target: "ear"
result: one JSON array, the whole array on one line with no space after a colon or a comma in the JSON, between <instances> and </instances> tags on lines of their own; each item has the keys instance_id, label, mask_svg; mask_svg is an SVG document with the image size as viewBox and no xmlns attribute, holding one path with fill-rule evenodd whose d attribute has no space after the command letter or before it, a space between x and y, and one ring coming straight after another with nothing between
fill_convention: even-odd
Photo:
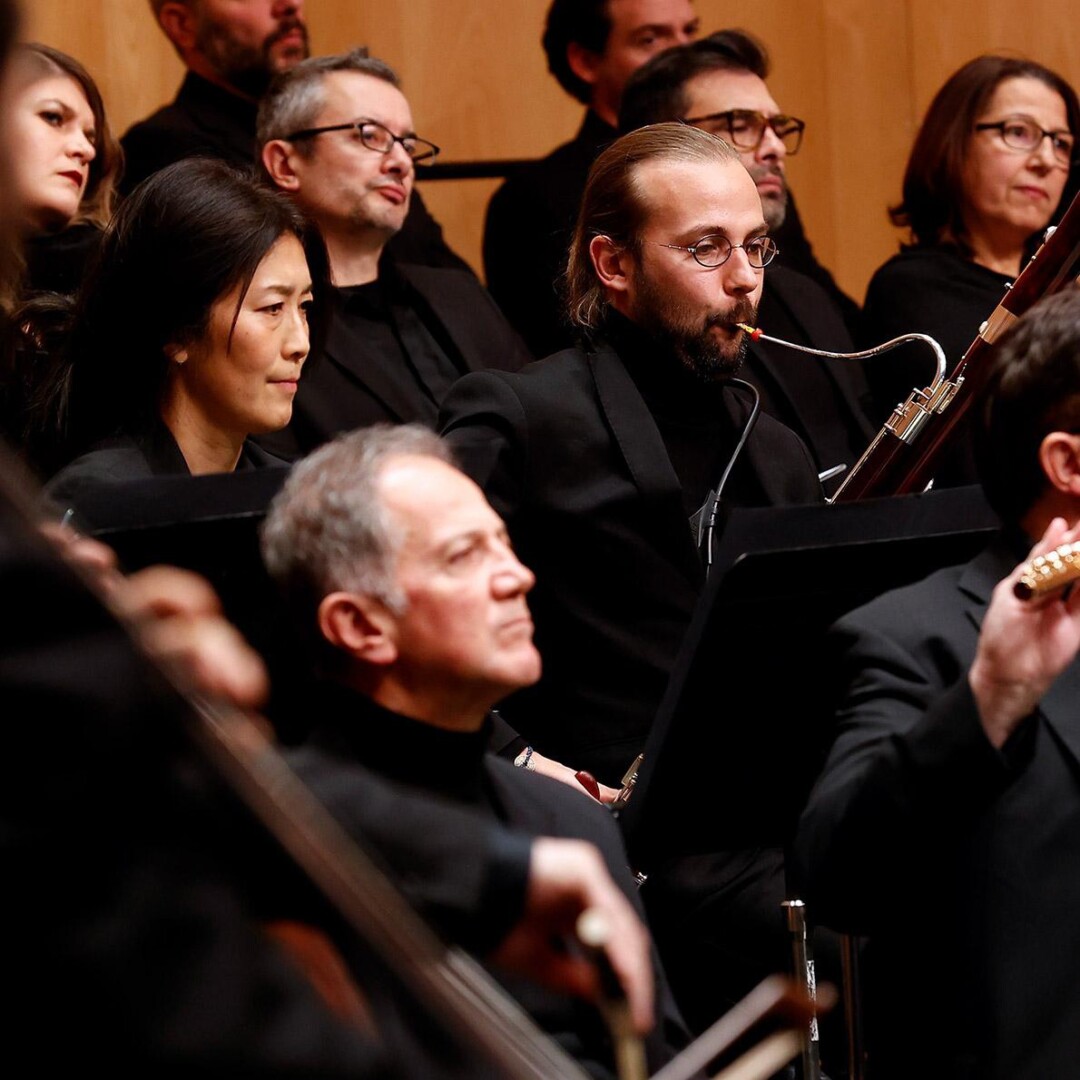
<instances>
[{"instance_id":1,"label":"ear","mask_svg":"<svg viewBox=\"0 0 1080 1080\"><path fill-rule=\"evenodd\" d=\"M164 347L164 351L169 361L176 364L182 365L188 361L188 351L186 347L176 343L169 343Z\"/></svg>"},{"instance_id":2,"label":"ear","mask_svg":"<svg viewBox=\"0 0 1080 1080\"><path fill-rule=\"evenodd\" d=\"M394 631L396 625L392 614L383 603L368 596L340 591L328 594L320 601L317 616L320 631L329 644L364 662L380 666L388 666L397 659L398 653Z\"/></svg>"},{"instance_id":3,"label":"ear","mask_svg":"<svg viewBox=\"0 0 1080 1080\"><path fill-rule=\"evenodd\" d=\"M625 294L628 290L633 255L626 249L619 246L607 236L599 235L592 238L589 245L589 254L596 274L601 284L607 289L617 294Z\"/></svg>"},{"instance_id":4,"label":"ear","mask_svg":"<svg viewBox=\"0 0 1080 1080\"><path fill-rule=\"evenodd\" d=\"M268 141L261 149L261 159L264 167L276 187L282 190L293 193L299 190L300 180L295 168L295 162L298 156L292 143L281 139Z\"/></svg>"},{"instance_id":5,"label":"ear","mask_svg":"<svg viewBox=\"0 0 1080 1080\"><path fill-rule=\"evenodd\" d=\"M169 40L181 51L191 50L195 44L195 19L188 3L178 0L168 0L161 7L157 16L159 23Z\"/></svg>"},{"instance_id":6,"label":"ear","mask_svg":"<svg viewBox=\"0 0 1080 1080\"><path fill-rule=\"evenodd\" d=\"M567 64L574 75L583 82L591 86L597 81L597 71L602 57L593 51L576 42L571 42L567 45L566 56Z\"/></svg>"},{"instance_id":7,"label":"ear","mask_svg":"<svg viewBox=\"0 0 1080 1080\"><path fill-rule=\"evenodd\" d=\"M1048 434L1043 439L1039 449L1039 459L1040 465L1051 487L1060 492L1080 499L1080 436L1066 432L1055 431Z\"/></svg>"}]
</instances>

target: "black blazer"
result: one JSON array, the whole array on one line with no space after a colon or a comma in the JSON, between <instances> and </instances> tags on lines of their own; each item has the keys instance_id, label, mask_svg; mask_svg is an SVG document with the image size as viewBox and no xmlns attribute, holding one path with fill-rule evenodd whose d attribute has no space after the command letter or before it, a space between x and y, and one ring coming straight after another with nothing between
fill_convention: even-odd
<instances>
[{"instance_id":1,"label":"black blazer","mask_svg":"<svg viewBox=\"0 0 1080 1080\"><path fill-rule=\"evenodd\" d=\"M557 147L544 158L530 163L511 175L494 194L487 209L483 242L484 275L493 296L536 356L544 356L570 345L574 337L563 316L559 285L589 168L605 147L616 138L617 131L589 109L575 138Z\"/></svg>"},{"instance_id":2,"label":"black blazer","mask_svg":"<svg viewBox=\"0 0 1080 1080\"><path fill-rule=\"evenodd\" d=\"M93 503L102 489L158 476L190 476L190 470L173 435L163 423L155 423L145 432L119 434L102 441L74 459L52 477L45 489L47 497L60 508L79 510L84 502ZM247 438L236 467L237 471L267 468L287 469L290 463ZM93 524L98 528L108 526L108 521L94 520Z\"/></svg>"},{"instance_id":3,"label":"black blazer","mask_svg":"<svg viewBox=\"0 0 1080 1080\"><path fill-rule=\"evenodd\" d=\"M606 344L592 352L570 349L512 374L489 372L467 376L456 384L444 402L441 423L462 464L507 521L521 558L537 573L537 585L530 597L545 674L538 686L512 698L503 709L508 721L547 755L592 771L607 784L617 783L643 743L705 577L682 503L681 489L656 424L618 355ZM804 445L787 429L762 414L737 469L752 471L770 504L813 502L821 498L813 463ZM745 398L730 389L724 401L737 428L746 420Z\"/></svg>"},{"instance_id":4,"label":"black blazer","mask_svg":"<svg viewBox=\"0 0 1080 1080\"><path fill-rule=\"evenodd\" d=\"M1080 668L1075 662L1052 687L1035 713L999 754L984 736L966 677L993 587L1018 560L999 542L965 566L952 568L881 598L842 620L834 630L843 695L834 747L802 818L796 848L799 874L811 912L830 927L869 934L866 1013L877 1077L907 1076L1019 1080L1072 1075L1080 1058L1080 992L1077 988L1080 940L1075 918L1080 902Z\"/></svg>"},{"instance_id":5,"label":"black blazer","mask_svg":"<svg viewBox=\"0 0 1080 1080\"><path fill-rule=\"evenodd\" d=\"M302 378L289 428L279 435L260 440L277 451L292 456L312 450L340 432L381 422L393 423L422 422L434 426L435 412L429 397L417 387L413 393L403 392L402 381L388 376L388 358L373 349L363 354L355 352L355 337L347 333L341 320L347 316L334 310L321 354L312 358ZM448 354L467 372L487 368L515 370L532 359L521 340L503 317L489 294L470 273L448 268L394 265L395 284Z\"/></svg>"}]
</instances>

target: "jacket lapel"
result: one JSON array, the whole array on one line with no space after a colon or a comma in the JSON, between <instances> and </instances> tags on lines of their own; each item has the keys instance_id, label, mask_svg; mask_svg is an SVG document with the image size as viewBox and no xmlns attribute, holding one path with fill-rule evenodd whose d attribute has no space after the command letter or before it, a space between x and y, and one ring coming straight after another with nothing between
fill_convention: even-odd
<instances>
[{"instance_id":1,"label":"jacket lapel","mask_svg":"<svg viewBox=\"0 0 1080 1080\"><path fill-rule=\"evenodd\" d=\"M994 588L999 581L1011 571L1016 561L1003 538L999 536L964 568L956 585L963 597L963 611L978 633Z\"/></svg>"},{"instance_id":2,"label":"jacket lapel","mask_svg":"<svg viewBox=\"0 0 1080 1080\"><path fill-rule=\"evenodd\" d=\"M766 276L765 289L771 291L771 301L783 306L791 320L802 328L806 341L814 345L821 338L812 328L821 327L822 313L817 311L812 302L798 288L792 287L791 279L775 274ZM863 414L863 406L859 399L855 361L837 360L821 360L822 370L841 395L852 417L869 441L875 433ZM783 389L786 385L782 376L764 350L758 350L752 343L751 348L763 366L767 368ZM803 357L807 362L815 362L811 357ZM818 347L835 348L831 345ZM796 411L798 403L793 401Z\"/></svg>"},{"instance_id":3,"label":"jacket lapel","mask_svg":"<svg viewBox=\"0 0 1080 1080\"><path fill-rule=\"evenodd\" d=\"M697 588L702 579L702 564L694 544L690 525L683 512L681 488L656 424L641 395L620 359L609 345L604 344L587 355L601 410L633 481L644 499L651 504L662 504L654 521L663 534L669 549Z\"/></svg>"},{"instance_id":4,"label":"jacket lapel","mask_svg":"<svg viewBox=\"0 0 1080 1080\"><path fill-rule=\"evenodd\" d=\"M415 418L417 411L417 403L410 400L395 381L387 377L384 362L380 363L357 353L347 338L339 329L338 315L334 312L327 333L323 357L325 362L332 364L351 382L365 387L368 392L378 399L388 413L399 423Z\"/></svg>"},{"instance_id":5,"label":"jacket lapel","mask_svg":"<svg viewBox=\"0 0 1080 1080\"><path fill-rule=\"evenodd\" d=\"M790 494L785 491L782 485L785 478L783 470L777 470L775 460L770 459L769 446L761 437L755 438L752 433L744 447L737 468L748 468L755 474L770 505L783 505L791 502ZM751 401L745 389L730 385L725 390L723 401L735 432L742 432L749 417L751 409ZM808 471L813 467L807 464Z\"/></svg>"}]
</instances>

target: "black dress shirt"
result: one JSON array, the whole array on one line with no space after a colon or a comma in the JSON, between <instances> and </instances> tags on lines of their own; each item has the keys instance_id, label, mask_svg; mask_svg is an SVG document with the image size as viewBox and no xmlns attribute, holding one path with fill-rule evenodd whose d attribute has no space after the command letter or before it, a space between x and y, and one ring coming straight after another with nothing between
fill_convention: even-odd
<instances>
[{"instance_id":1,"label":"black dress shirt","mask_svg":"<svg viewBox=\"0 0 1080 1080\"><path fill-rule=\"evenodd\" d=\"M460 374L488 368L515 370L532 359L489 295L472 274L450 268L401 265L386 256L381 260L377 284L332 289L328 327L320 349L312 354L304 370L288 429L259 441L289 459L312 450L339 433L372 424L418 422L434 428L439 403Z\"/></svg>"},{"instance_id":2,"label":"black dress shirt","mask_svg":"<svg viewBox=\"0 0 1080 1080\"><path fill-rule=\"evenodd\" d=\"M439 403L453 382L468 370L460 353L430 313L417 303L415 296L400 276L388 270L378 280L367 284L332 289L332 307L346 346L346 355L358 357L374 352L383 358L383 370L402 396L413 401L419 413L414 419L434 427Z\"/></svg>"}]
</instances>

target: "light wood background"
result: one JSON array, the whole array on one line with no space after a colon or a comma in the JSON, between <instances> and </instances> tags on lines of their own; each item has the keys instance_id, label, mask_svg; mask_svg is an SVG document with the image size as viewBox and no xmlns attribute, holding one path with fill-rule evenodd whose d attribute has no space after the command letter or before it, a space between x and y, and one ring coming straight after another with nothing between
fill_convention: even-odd
<instances>
[{"instance_id":1,"label":"light wood background","mask_svg":"<svg viewBox=\"0 0 1080 1080\"><path fill-rule=\"evenodd\" d=\"M1073 0L865 0L695 0L704 32L742 25L767 41L774 61L770 89L781 107L807 120L809 130L801 153L790 162L790 177L814 247L845 288L860 301L872 270L895 250L899 237L887 222L885 207L898 197L901 174L914 131L934 91L957 66L982 52L1001 51L1027 55L1055 69L1076 85L1080 78L1080 23ZM363 42L400 70L419 132L444 148L443 160L540 156L574 133L582 111L549 77L539 41L549 0L307 0L306 9L314 51L330 53ZM146 0L24 0L28 36L71 52L85 62L100 83L117 132L174 96L182 68L157 28ZM424 195L455 248L478 268L484 208L496 181L441 181L424 184Z\"/></svg>"}]
</instances>

